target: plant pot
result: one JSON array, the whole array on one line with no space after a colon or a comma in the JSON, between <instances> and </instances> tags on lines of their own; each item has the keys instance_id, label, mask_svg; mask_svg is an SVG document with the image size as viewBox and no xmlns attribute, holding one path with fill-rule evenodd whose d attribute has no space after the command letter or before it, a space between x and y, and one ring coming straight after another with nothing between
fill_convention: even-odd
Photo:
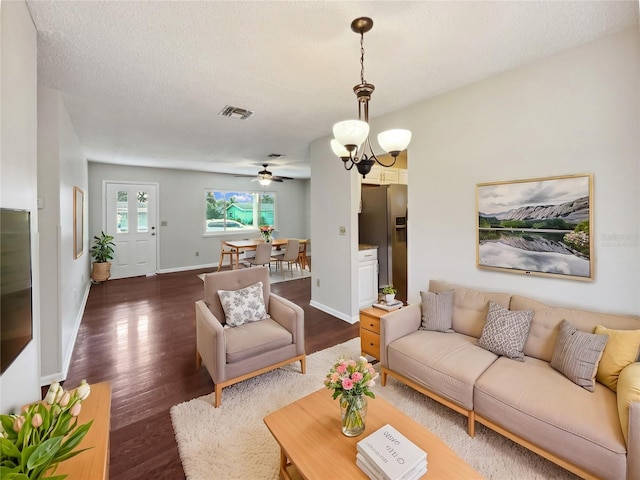
<instances>
[{"instance_id":1,"label":"plant pot","mask_svg":"<svg viewBox=\"0 0 640 480\"><path fill-rule=\"evenodd\" d=\"M389 304L394 302L395 298L395 294L385 294L385 303Z\"/></svg>"},{"instance_id":2,"label":"plant pot","mask_svg":"<svg viewBox=\"0 0 640 480\"><path fill-rule=\"evenodd\" d=\"M111 264L110 262L105 262L101 263L95 262L93 265L92 274L91 276L94 281L99 282L103 282L108 280L110 276L110 272Z\"/></svg>"}]
</instances>

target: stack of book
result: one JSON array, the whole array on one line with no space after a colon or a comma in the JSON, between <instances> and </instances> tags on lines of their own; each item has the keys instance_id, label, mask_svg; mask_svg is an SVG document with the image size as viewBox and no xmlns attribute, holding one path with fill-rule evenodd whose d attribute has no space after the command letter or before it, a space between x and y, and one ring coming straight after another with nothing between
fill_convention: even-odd
<instances>
[{"instance_id":1,"label":"stack of book","mask_svg":"<svg viewBox=\"0 0 640 480\"><path fill-rule=\"evenodd\" d=\"M427 472L427 453L421 449L390 425L387 424L357 443L356 465L372 480L417 480Z\"/></svg>"},{"instance_id":2,"label":"stack of book","mask_svg":"<svg viewBox=\"0 0 640 480\"><path fill-rule=\"evenodd\" d=\"M394 300L393 302L388 303L384 301L381 301L372 305L375 308L377 308L389 311L395 310L400 308L403 306L403 302L398 300Z\"/></svg>"}]
</instances>

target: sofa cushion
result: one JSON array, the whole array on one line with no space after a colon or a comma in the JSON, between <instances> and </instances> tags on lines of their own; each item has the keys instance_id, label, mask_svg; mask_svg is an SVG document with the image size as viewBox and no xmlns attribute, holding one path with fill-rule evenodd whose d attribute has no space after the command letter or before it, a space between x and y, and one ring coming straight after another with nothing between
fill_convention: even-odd
<instances>
[{"instance_id":1,"label":"sofa cushion","mask_svg":"<svg viewBox=\"0 0 640 480\"><path fill-rule=\"evenodd\" d=\"M524 355L522 351L528 334L533 313L532 311L512 311L501 306L490 300L487 320L477 345L498 355L502 355L519 361L523 361Z\"/></svg>"},{"instance_id":2,"label":"sofa cushion","mask_svg":"<svg viewBox=\"0 0 640 480\"><path fill-rule=\"evenodd\" d=\"M569 308L550 306L523 296L513 295L509 308L513 310L533 310L534 314L529 334L524 349L524 354L550 362L558 333L557 326L565 319L583 331L591 333L598 324L615 329L640 329L640 318L636 317L615 315L592 312Z\"/></svg>"},{"instance_id":3,"label":"sofa cushion","mask_svg":"<svg viewBox=\"0 0 640 480\"><path fill-rule=\"evenodd\" d=\"M241 289L229 291L225 290L218 290L218 294L224 311L227 324L232 327L236 327L249 322L253 322L269 318L267 314L263 297L263 285L261 281Z\"/></svg>"},{"instance_id":4,"label":"sofa cushion","mask_svg":"<svg viewBox=\"0 0 640 480\"><path fill-rule=\"evenodd\" d=\"M390 343L387 348L387 361L389 369L404 376L435 393L468 410L473 409L473 387L477 378L496 360L497 356L474 345L476 339L462 334L417 330Z\"/></svg>"},{"instance_id":5,"label":"sofa cushion","mask_svg":"<svg viewBox=\"0 0 640 480\"><path fill-rule=\"evenodd\" d=\"M559 332L551 362L551 366L562 373L573 382L591 392L594 391L595 378L599 362L608 338L606 335L599 335L582 332L565 320L559 325Z\"/></svg>"},{"instance_id":6,"label":"sofa cushion","mask_svg":"<svg viewBox=\"0 0 640 480\"><path fill-rule=\"evenodd\" d=\"M510 432L576 465L580 465L596 477L607 479L624 479L626 475L626 446L620 427L616 405L616 394L601 384L596 384L593 394L577 387L558 372L552 369L549 363L526 356L524 362L513 362L506 358L500 358L480 376L476 384L474 395L474 405L476 414L487 419Z\"/></svg>"},{"instance_id":7,"label":"sofa cushion","mask_svg":"<svg viewBox=\"0 0 640 480\"><path fill-rule=\"evenodd\" d=\"M450 290L438 293L420 291L422 302L421 308L422 316L421 329L449 333L455 332L451 327L453 306L454 290Z\"/></svg>"},{"instance_id":8,"label":"sofa cushion","mask_svg":"<svg viewBox=\"0 0 640 480\"><path fill-rule=\"evenodd\" d=\"M509 308L511 298L509 294L485 292L458 286L435 280L429 281L429 291L438 293L453 289L455 289L452 319L452 327L456 332L475 337L476 339L480 337L485 324L490 300L506 308Z\"/></svg>"},{"instance_id":9,"label":"sofa cushion","mask_svg":"<svg viewBox=\"0 0 640 480\"><path fill-rule=\"evenodd\" d=\"M291 333L273 319L269 318L264 320L247 323L237 327L231 328L225 330L226 351L226 362L230 364L273 350L289 345L293 343L293 338Z\"/></svg>"},{"instance_id":10,"label":"sofa cushion","mask_svg":"<svg viewBox=\"0 0 640 480\"><path fill-rule=\"evenodd\" d=\"M607 335L609 338L605 346L598 368L596 380L607 386L614 391L617 391L617 387L618 377L621 371L628 365L636 361L640 350L640 330L619 330L609 329L599 324L595 329L594 333Z\"/></svg>"},{"instance_id":11,"label":"sofa cushion","mask_svg":"<svg viewBox=\"0 0 640 480\"><path fill-rule=\"evenodd\" d=\"M620 374L618 381L617 401L618 413L623 434L626 441L628 442L629 414L630 404L636 402L640 402L640 363L636 362L624 368Z\"/></svg>"}]
</instances>

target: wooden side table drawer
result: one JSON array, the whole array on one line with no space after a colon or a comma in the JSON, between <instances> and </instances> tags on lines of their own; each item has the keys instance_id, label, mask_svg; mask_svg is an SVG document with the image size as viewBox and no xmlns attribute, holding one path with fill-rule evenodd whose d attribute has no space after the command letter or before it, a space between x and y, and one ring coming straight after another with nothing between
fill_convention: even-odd
<instances>
[{"instance_id":1,"label":"wooden side table drawer","mask_svg":"<svg viewBox=\"0 0 640 480\"><path fill-rule=\"evenodd\" d=\"M364 329L377 334L380 334L380 318L368 316L363 314L360 318L360 325L361 329Z\"/></svg>"},{"instance_id":2,"label":"wooden side table drawer","mask_svg":"<svg viewBox=\"0 0 640 480\"><path fill-rule=\"evenodd\" d=\"M368 330L361 328L360 332L361 334L361 349L363 353L367 354L379 359L380 353L380 338L379 334L374 333Z\"/></svg>"}]
</instances>

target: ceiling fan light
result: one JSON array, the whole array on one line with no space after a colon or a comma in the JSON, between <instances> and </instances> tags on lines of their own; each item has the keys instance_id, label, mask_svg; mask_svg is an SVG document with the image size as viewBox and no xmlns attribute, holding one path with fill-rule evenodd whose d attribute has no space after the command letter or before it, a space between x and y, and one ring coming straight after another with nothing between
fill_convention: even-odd
<instances>
[{"instance_id":1,"label":"ceiling fan light","mask_svg":"<svg viewBox=\"0 0 640 480\"><path fill-rule=\"evenodd\" d=\"M270 184L272 180L269 178L259 178L259 181L260 185L265 186L271 185Z\"/></svg>"},{"instance_id":2,"label":"ceiling fan light","mask_svg":"<svg viewBox=\"0 0 640 480\"><path fill-rule=\"evenodd\" d=\"M335 139L349 151L352 151L358 148L366 139L369 133L369 124L360 120L347 120L336 123L333 128L333 132Z\"/></svg>"},{"instance_id":3,"label":"ceiling fan light","mask_svg":"<svg viewBox=\"0 0 640 480\"><path fill-rule=\"evenodd\" d=\"M341 144L335 139L332 139L330 143L331 143L331 148L334 154L340 158L349 158L350 154L348 150Z\"/></svg>"},{"instance_id":4,"label":"ceiling fan light","mask_svg":"<svg viewBox=\"0 0 640 480\"><path fill-rule=\"evenodd\" d=\"M381 132L378 136L378 142L383 150L395 156L407 148L411 140L412 135L410 130L402 129L394 129Z\"/></svg>"}]
</instances>

